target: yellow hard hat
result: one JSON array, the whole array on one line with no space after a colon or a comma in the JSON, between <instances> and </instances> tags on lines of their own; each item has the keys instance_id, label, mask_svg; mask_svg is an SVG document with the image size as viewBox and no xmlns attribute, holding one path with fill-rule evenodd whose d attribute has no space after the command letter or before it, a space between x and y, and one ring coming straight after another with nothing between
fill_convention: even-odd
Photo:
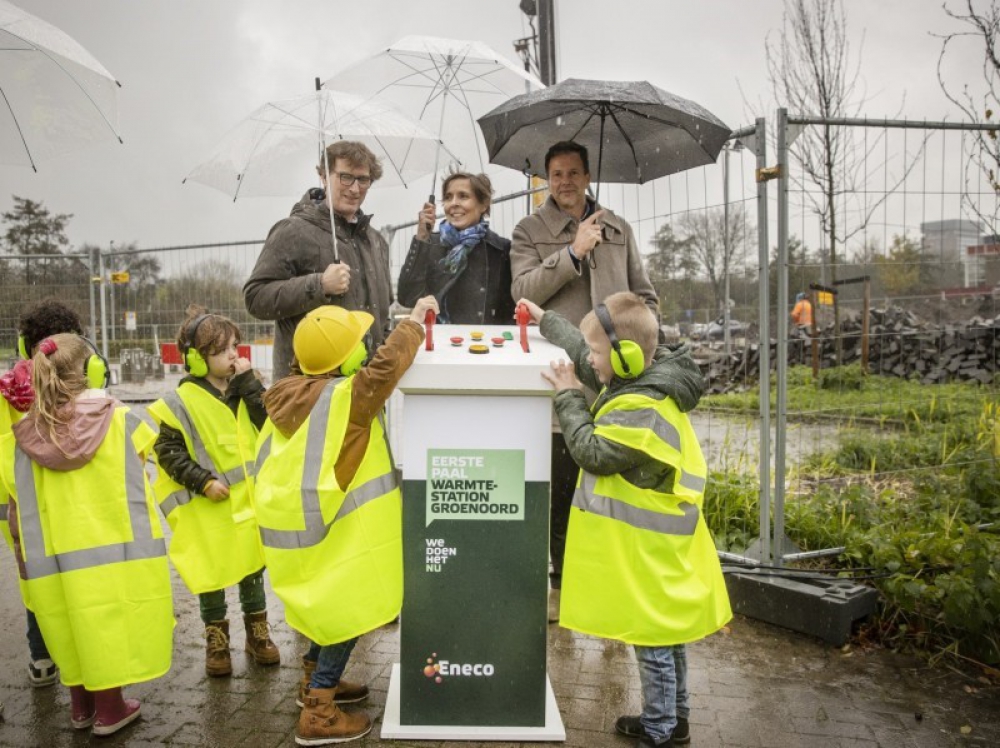
<instances>
[{"instance_id":1,"label":"yellow hard hat","mask_svg":"<svg viewBox=\"0 0 1000 748\"><path fill-rule=\"evenodd\" d=\"M293 349L301 370L308 375L318 375L332 371L343 363L361 342L374 321L373 315L364 312L347 310L340 306L326 305L307 312L297 326L293 338Z\"/></svg>"}]
</instances>

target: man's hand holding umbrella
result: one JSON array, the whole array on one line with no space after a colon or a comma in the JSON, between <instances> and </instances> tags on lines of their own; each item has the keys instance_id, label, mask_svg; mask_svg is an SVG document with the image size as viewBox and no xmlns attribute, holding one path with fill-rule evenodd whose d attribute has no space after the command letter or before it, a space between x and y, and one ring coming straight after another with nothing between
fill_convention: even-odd
<instances>
[{"instance_id":1,"label":"man's hand holding umbrella","mask_svg":"<svg viewBox=\"0 0 1000 748\"><path fill-rule=\"evenodd\" d=\"M579 223L575 237L571 246L572 255L579 261L584 261L602 240L602 227L599 220L605 211L599 210Z\"/></svg>"},{"instance_id":2,"label":"man's hand holding umbrella","mask_svg":"<svg viewBox=\"0 0 1000 748\"><path fill-rule=\"evenodd\" d=\"M323 272L321 279L321 284L324 294L328 296L336 296L345 294L350 286L351 269L349 265L343 262L337 263L330 263Z\"/></svg>"}]
</instances>

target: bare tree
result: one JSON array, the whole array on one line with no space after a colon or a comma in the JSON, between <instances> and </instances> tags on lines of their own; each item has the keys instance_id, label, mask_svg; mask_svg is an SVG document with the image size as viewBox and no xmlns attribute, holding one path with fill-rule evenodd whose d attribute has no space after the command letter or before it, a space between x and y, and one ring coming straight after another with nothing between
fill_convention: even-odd
<instances>
[{"instance_id":1,"label":"bare tree","mask_svg":"<svg viewBox=\"0 0 1000 748\"><path fill-rule=\"evenodd\" d=\"M730 206L727 224L724 208L685 213L677 222L678 231L685 237L685 250L706 273L713 289L717 310L724 310L727 302L725 295L725 282L727 275L742 271L748 236L754 236L756 231L752 223L748 224L743 205L738 203Z\"/></svg>"},{"instance_id":2,"label":"bare tree","mask_svg":"<svg viewBox=\"0 0 1000 748\"><path fill-rule=\"evenodd\" d=\"M972 123L994 124L1000 107L998 88L1000 84L1000 50L997 45L1000 31L1000 8L995 0L977 3L972 0L966 0L963 9L955 11L945 5L944 10L948 16L962 24L962 30L938 35L942 42L937 69L938 80L946 97L961 110L964 116ZM991 199L992 213L984 208L978 185L973 186L973 180L980 184L984 177L993 192L1000 195L1000 141L996 130L968 131L964 136L971 146L962 146L967 153L966 186L962 197L964 210L985 224L989 233L996 234L998 230L998 213L1000 203ZM982 48L982 61L977 77L970 75L971 70L965 70L960 84L948 83L945 69L950 51L959 45L970 43Z\"/></svg>"},{"instance_id":3,"label":"bare tree","mask_svg":"<svg viewBox=\"0 0 1000 748\"><path fill-rule=\"evenodd\" d=\"M905 159L902 173L877 195L867 188L873 173L887 167L875 154L880 152L885 134L857 139L849 127L829 121L860 117L865 98L860 73L861 52L853 53L842 0L786 0L781 34L767 37L766 46L768 73L777 101L795 114L827 120L824 124L808 126L789 133L790 154L801 165L801 175L793 172L790 177L796 181L819 219L829 250L830 278L837 280L837 264L845 259L847 242L867 227L875 212L900 185L919 160L915 157ZM838 356L841 340L837 336ZM926 135L918 150L924 148ZM834 324L839 330L839 317Z\"/></svg>"}]
</instances>

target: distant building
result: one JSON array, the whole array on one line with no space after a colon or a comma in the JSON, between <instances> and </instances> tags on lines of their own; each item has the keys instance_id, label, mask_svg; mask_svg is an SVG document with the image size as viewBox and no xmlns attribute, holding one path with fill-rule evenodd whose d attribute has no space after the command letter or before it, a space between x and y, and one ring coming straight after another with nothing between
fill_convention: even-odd
<instances>
[{"instance_id":1,"label":"distant building","mask_svg":"<svg viewBox=\"0 0 1000 748\"><path fill-rule=\"evenodd\" d=\"M967 252L969 247L980 246L984 244L981 225L977 222L961 219L949 219L940 221L926 222L921 224L921 253L927 261L940 264L936 274L942 286L961 285L967 287L975 287L985 284L985 265L980 254Z\"/></svg>"}]
</instances>

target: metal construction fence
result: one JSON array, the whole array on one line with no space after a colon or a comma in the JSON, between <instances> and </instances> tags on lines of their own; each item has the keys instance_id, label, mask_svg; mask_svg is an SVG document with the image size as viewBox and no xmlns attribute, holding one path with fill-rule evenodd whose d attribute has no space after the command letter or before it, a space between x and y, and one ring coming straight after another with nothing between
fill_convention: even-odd
<instances>
[{"instance_id":1,"label":"metal construction fence","mask_svg":"<svg viewBox=\"0 0 1000 748\"><path fill-rule=\"evenodd\" d=\"M788 405L789 376L796 382L803 369L789 369L789 361L825 368L858 360L862 346L869 353L868 370L899 382L916 379L927 383L921 399L963 398L963 413L985 411L998 399L996 346L973 338L968 359L955 352L971 320L1000 316L995 288L1000 281L998 198L977 158L977 136L998 127L909 121L859 120L827 121L780 112L772 124L761 119L733 134L718 163L640 185L601 185L600 202L629 220L660 297L662 322L701 344L696 353L709 369L721 368L730 382L759 387L761 407L751 415L707 408L694 416L712 467L738 482L750 475L760 489L758 516L738 536L757 539L756 557L780 563L796 558L793 547L772 543L786 534L786 501L845 478L825 470L822 455L836 447L842 428L855 440L859 428L874 439L890 414L918 407L873 387L868 401L846 379L840 391L817 393ZM77 310L114 359L122 348L155 351L160 343L172 341L191 301L236 319L248 341L266 341L273 333L273 324L247 315L241 291L264 242L246 241L220 244L96 251L91 255L1 256L0 346L13 350L18 316L27 303L55 294ZM532 208L532 190L495 199L491 227L505 237ZM398 275L416 228L414 222L386 228L394 279ZM788 324L793 297L802 291L813 300L817 324L803 336ZM917 470L933 471L949 464L946 451L938 461L900 471L869 463L869 474L884 480L905 480ZM929 386L971 374L980 382L959 393ZM835 144L823 172L809 158L825 140ZM707 324L718 319L716 343ZM869 329L861 318L882 320ZM935 362L948 358L944 375ZM912 342L918 354L904 353Z\"/></svg>"}]
</instances>

